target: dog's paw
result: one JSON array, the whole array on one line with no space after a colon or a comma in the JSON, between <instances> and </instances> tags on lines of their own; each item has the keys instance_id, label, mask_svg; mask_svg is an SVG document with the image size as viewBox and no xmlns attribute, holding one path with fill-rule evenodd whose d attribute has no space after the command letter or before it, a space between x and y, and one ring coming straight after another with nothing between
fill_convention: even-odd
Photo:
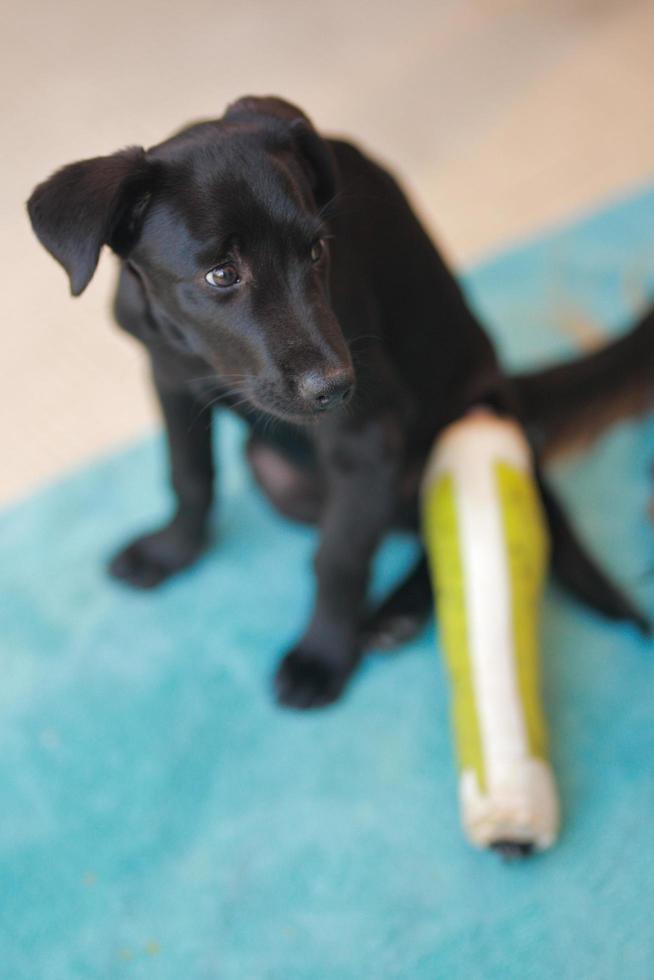
<instances>
[{"instance_id":1,"label":"dog's paw","mask_svg":"<svg viewBox=\"0 0 654 980\"><path fill-rule=\"evenodd\" d=\"M334 662L302 648L298 646L282 659L275 676L275 691L278 702L286 706L301 709L308 709L326 706L339 698L354 668L354 664L340 661Z\"/></svg>"},{"instance_id":2,"label":"dog's paw","mask_svg":"<svg viewBox=\"0 0 654 980\"><path fill-rule=\"evenodd\" d=\"M419 634L424 627L427 617L422 613L388 611L372 617L362 632L362 645L365 650L376 651L392 651L407 643Z\"/></svg>"},{"instance_id":3,"label":"dog's paw","mask_svg":"<svg viewBox=\"0 0 654 980\"><path fill-rule=\"evenodd\" d=\"M166 527L161 530L138 538L122 550L110 561L108 569L111 576L139 589L150 589L159 585L171 576L192 564L199 556L203 550L203 542L184 540L170 527Z\"/></svg>"}]
</instances>

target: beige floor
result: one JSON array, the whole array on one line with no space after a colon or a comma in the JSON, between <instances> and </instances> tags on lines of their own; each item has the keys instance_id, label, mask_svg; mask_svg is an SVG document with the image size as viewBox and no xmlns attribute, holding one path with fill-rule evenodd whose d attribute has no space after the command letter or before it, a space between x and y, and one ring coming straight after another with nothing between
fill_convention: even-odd
<instances>
[{"instance_id":1,"label":"beige floor","mask_svg":"<svg viewBox=\"0 0 654 980\"><path fill-rule=\"evenodd\" d=\"M401 173L452 257L460 264L654 176L654 1L650 0L386 0L330 0L329 4L268 0L178 0L110 0L24 0L20 6L4 2L0 32L3 42L0 83L4 141L0 237L4 305L0 397L0 501L16 497L64 468L134 437L155 422L141 358L133 344L111 329L107 307L114 267L108 255L86 295L72 302L62 273L31 237L22 204L34 184L60 164L134 143L152 144L190 118L219 114L226 102L249 91L279 93L301 104L322 128L353 135Z\"/></svg>"}]
</instances>

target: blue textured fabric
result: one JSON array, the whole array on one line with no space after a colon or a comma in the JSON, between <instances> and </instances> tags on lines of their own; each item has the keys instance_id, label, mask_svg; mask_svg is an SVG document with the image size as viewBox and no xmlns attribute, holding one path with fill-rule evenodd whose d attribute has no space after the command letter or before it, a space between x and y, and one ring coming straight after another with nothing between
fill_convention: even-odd
<instances>
[{"instance_id":1,"label":"blue textured fabric","mask_svg":"<svg viewBox=\"0 0 654 980\"><path fill-rule=\"evenodd\" d=\"M132 593L105 577L104 562L118 544L166 514L162 441L155 437L79 471L0 515L0 972L1 980L123 980L303 980L384 978L649 980L654 974L654 659L649 646L630 627L609 625L550 588L545 599L542 634L544 687L564 816L563 838L552 852L510 867L465 845L459 828L445 679L431 629L399 655L370 657L341 704L310 715L275 708L269 683L276 659L302 627L311 598L310 558L315 536L276 517L253 487L239 451L243 431L227 418L221 426L221 502L216 515L216 546L197 567L152 595ZM654 291L654 193L651 189L490 262L467 277L467 284L512 366L570 352L574 341L557 325L588 320L608 330L621 328ZM652 614L653 534L646 518L654 453L654 425L622 425L587 457L556 469L555 479L595 551ZM410 542L390 541L377 563L376 588L386 588L412 556Z\"/></svg>"}]
</instances>

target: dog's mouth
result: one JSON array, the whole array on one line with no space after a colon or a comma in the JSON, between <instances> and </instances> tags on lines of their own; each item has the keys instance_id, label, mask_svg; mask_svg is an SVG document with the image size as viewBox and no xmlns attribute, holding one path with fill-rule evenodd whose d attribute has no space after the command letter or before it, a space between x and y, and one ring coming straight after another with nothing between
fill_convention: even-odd
<instances>
[{"instance_id":1,"label":"dog's mouth","mask_svg":"<svg viewBox=\"0 0 654 980\"><path fill-rule=\"evenodd\" d=\"M353 370L349 367L322 372L307 372L299 376L284 377L283 381L264 379L254 379L245 387L243 392L253 409L259 413L289 423L305 426L315 425L328 415L345 409L354 395L355 379Z\"/></svg>"},{"instance_id":2,"label":"dog's mouth","mask_svg":"<svg viewBox=\"0 0 654 980\"><path fill-rule=\"evenodd\" d=\"M296 399L289 400L271 396L263 398L255 393L250 396L250 402L253 408L264 415L272 417L284 422L302 426L310 426L318 424L327 416L339 410L344 410L352 399L354 392L354 386L352 385L337 398L306 407L298 403Z\"/></svg>"},{"instance_id":3,"label":"dog's mouth","mask_svg":"<svg viewBox=\"0 0 654 980\"><path fill-rule=\"evenodd\" d=\"M209 381L205 382L204 394L209 396L210 403L233 409L241 414L265 417L302 426L311 426L317 424L327 416L346 409L354 394L355 380L353 369L349 368L317 376L306 374L298 378L284 378L282 383L263 378L240 376L235 384L230 385L227 377L218 373L213 384Z\"/></svg>"}]
</instances>

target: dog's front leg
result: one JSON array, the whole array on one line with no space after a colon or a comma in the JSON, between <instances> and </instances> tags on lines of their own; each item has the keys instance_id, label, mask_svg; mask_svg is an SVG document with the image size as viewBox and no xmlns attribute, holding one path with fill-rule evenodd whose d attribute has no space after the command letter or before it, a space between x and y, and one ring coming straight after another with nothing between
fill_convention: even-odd
<instances>
[{"instance_id":1,"label":"dog's front leg","mask_svg":"<svg viewBox=\"0 0 654 980\"><path fill-rule=\"evenodd\" d=\"M401 429L392 418L369 420L345 432L341 429L328 431L319 448L327 478L327 497L320 523L320 542L315 558L317 592L313 614L307 629L296 647L285 656L276 674L277 699L284 704L299 708L318 707L334 701L340 694L361 657L361 627L364 615L371 559L381 539L390 526L396 502L402 452Z\"/></svg>"},{"instance_id":2,"label":"dog's front leg","mask_svg":"<svg viewBox=\"0 0 654 980\"><path fill-rule=\"evenodd\" d=\"M171 520L161 528L138 538L118 553L110 563L109 570L112 575L138 588L152 588L180 570L192 564L202 551L207 541L208 518L213 496L214 470L212 452L211 413L201 411L201 406L188 390L168 388L155 378L155 386L164 419L170 461L171 481L176 500L176 509Z\"/></svg>"}]
</instances>

